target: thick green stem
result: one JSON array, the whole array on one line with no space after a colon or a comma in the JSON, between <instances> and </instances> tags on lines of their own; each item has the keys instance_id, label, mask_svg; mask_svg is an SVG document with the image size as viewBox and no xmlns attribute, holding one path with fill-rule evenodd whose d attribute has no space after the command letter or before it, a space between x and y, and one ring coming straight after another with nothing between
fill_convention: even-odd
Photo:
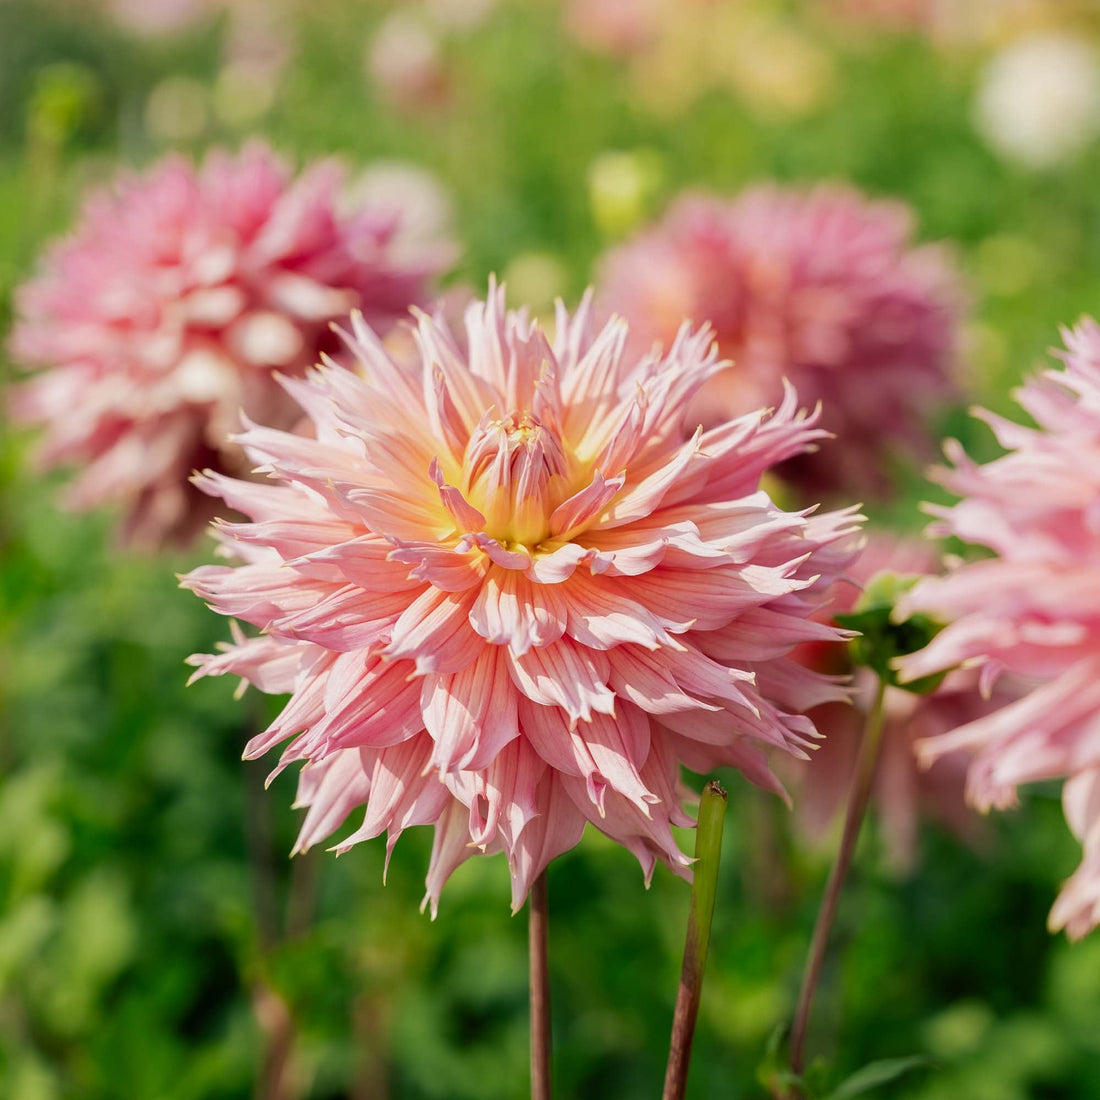
<instances>
[{"instance_id":1,"label":"thick green stem","mask_svg":"<svg viewBox=\"0 0 1100 1100\"><path fill-rule=\"evenodd\" d=\"M700 802L696 834L696 858L682 969L673 1022L671 1040L662 1100L680 1100L684 1097L708 951L715 900L727 795L719 783L710 780L704 789Z\"/></svg>"},{"instance_id":2,"label":"thick green stem","mask_svg":"<svg viewBox=\"0 0 1100 1100\"><path fill-rule=\"evenodd\" d=\"M842 889L850 867L873 787L881 746L886 685L880 679L872 707L867 719L856 768L850 787L843 830L837 857L830 875L818 914L806 963L792 1028L790 1047L790 1067L795 1074L801 1074L805 1065L805 1044L814 996L819 980Z\"/></svg>"}]
</instances>

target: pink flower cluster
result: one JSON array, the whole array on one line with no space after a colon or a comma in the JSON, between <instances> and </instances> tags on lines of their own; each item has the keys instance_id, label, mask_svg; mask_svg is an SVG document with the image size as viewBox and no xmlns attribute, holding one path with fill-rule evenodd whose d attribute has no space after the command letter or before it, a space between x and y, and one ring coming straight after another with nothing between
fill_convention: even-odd
<instances>
[{"instance_id":1,"label":"pink flower cluster","mask_svg":"<svg viewBox=\"0 0 1100 1100\"><path fill-rule=\"evenodd\" d=\"M914 678L954 666L978 667L987 688L1004 671L1037 685L1028 696L922 746L928 761L959 748L977 752L969 773L969 797L982 808L1012 806L1021 783L1064 778L1064 807L1069 824L1084 846L1084 862L1065 887L1050 916L1051 926L1078 938L1100 923L1100 492L1100 326L1089 319L1065 334L1064 369L1049 370L1025 383L1016 398L1038 427L1028 427L982 412L1007 454L978 466L954 443L947 450L955 468L941 473L940 480L962 499L952 507L932 509L940 519L932 530L989 548L996 556L964 564L945 577L925 579L911 591L900 612L922 611L950 622L926 649L904 660L903 674Z\"/></svg>"},{"instance_id":2,"label":"pink flower cluster","mask_svg":"<svg viewBox=\"0 0 1100 1100\"><path fill-rule=\"evenodd\" d=\"M594 327L587 298L573 317L560 308L552 345L523 313L505 313L503 292L491 286L488 300L468 307L463 337L422 314L416 336L422 361L411 373L393 360L368 325L355 318L349 339L362 371L324 369L284 384L311 419L315 438L251 425L239 439L270 485L203 474L199 486L252 518L217 529L225 551L241 564L199 567L184 582L215 609L260 628L258 638L238 634L223 654L194 657L198 675L237 673L263 690L293 696L278 719L246 748L252 758L293 737L278 767L304 761L298 802L309 808L297 846L304 849L331 835L354 808L365 806L365 818L337 849L386 833L389 847L412 824L436 826L427 895L434 912L444 880L469 855L505 850L516 908L550 859L575 845L588 821L636 854L649 878L658 860L684 876L691 862L678 848L671 826L687 826L679 768L738 767L756 784L779 791L764 750L801 755L817 736L804 711L843 694L843 685L788 658L798 643L843 636L813 618L832 580L851 558L857 522L851 510L820 514L782 512L758 486L764 470L799 453L823 434L789 392L779 407L685 434L685 417L698 389L721 367L709 333L683 327L665 354L631 355L625 323Z\"/></svg>"},{"instance_id":3,"label":"pink flower cluster","mask_svg":"<svg viewBox=\"0 0 1100 1100\"><path fill-rule=\"evenodd\" d=\"M301 414L274 378L274 372L299 375L337 345L329 324L356 307L383 332L429 295L432 278L454 258L450 241L415 237L417 210L395 199L346 209L341 206L342 170L335 162L320 162L297 178L265 146L251 143L238 155L213 152L200 170L173 156L143 175L123 178L112 192L91 196L75 234L48 252L40 275L19 291L11 351L18 361L45 369L16 392L12 409L19 419L47 426L40 456L44 465L72 464L82 467L69 499L80 510L116 500L128 509L124 538L152 543L188 540L210 520L210 508L187 481L192 470L206 466L240 473L239 451L226 440L239 426L239 411L286 428Z\"/></svg>"},{"instance_id":4,"label":"pink flower cluster","mask_svg":"<svg viewBox=\"0 0 1100 1100\"><path fill-rule=\"evenodd\" d=\"M838 437L825 455L804 455L781 471L815 499L823 492L846 490L883 492L889 485L882 462L898 446L920 453L926 448L925 418L930 407L950 396L960 298L957 280L940 247L913 247L911 213L901 203L867 200L854 190L825 185L811 190L759 186L730 201L693 194L678 199L661 222L605 257L599 279L602 306L630 320L634 348L669 342L684 318L713 324L722 352L734 364L716 377L699 398L697 413L708 424L780 399L784 378L792 383L803 400L824 404L823 425Z\"/></svg>"}]
</instances>

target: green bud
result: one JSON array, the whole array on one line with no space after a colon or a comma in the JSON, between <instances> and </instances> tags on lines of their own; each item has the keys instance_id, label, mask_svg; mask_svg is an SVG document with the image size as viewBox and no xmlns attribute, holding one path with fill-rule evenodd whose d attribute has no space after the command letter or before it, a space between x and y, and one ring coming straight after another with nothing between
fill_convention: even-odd
<instances>
[{"instance_id":1,"label":"green bud","mask_svg":"<svg viewBox=\"0 0 1100 1100\"><path fill-rule=\"evenodd\" d=\"M901 621L894 620L894 609L901 596L914 586L921 577L881 572L873 577L866 587L852 612L835 616L836 622L846 628L859 631L859 636L849 641L849 654L854 666L871 668L884 683L917 694L929 694L941 684L947 673L939 673L910 682L899 682L893 663L895 659L923 649L942 630L943 624L923 614L918 614Z\"/></svg>"}]
</instances>

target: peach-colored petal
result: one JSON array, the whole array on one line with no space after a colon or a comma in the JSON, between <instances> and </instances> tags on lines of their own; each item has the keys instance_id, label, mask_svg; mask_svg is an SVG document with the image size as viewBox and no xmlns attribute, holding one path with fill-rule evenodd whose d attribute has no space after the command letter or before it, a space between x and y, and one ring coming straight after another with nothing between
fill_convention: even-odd
<instances>
[{"instance_id":1,"label":"peach-colored petal","mask_svg":"<svg viewBox=\"0 0 1100 1100\"><path fill-rule=\"evenodd\" d=\"M431 765L448 774L458 770L480 771L488 767L507 744L519 736L516 694L512 688L502 651L496 647L486 647L474 662L457 672L425 676L423 685L422 702L424 722L435 743Z\"/></svg>"}]
</instances>

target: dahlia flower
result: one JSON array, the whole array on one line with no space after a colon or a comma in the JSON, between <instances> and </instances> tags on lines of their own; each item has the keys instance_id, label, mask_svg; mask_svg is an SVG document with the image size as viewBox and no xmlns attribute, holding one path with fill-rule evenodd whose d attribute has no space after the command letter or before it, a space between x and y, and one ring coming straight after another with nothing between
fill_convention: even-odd
<instances>
[{"instance_id":1,"label":"dahlia flower","mask_svg":"<svg viewBox=\"0 0 1100 1100\"><path fill-rule=\"evenodd\" d=\"M977 694L975 674L955 670L932 694L919 695L892 687L886 688L884 729L873 798L891 865L906 872L915 861L919 822L926 815L965 837L976 836L975 815L966 806L964 795L968 753L949 753L926 770L918 766L914 743L948 731L991 710L995 704ZM853 706L830 702L810 713L824 741L809 763L795 762L783 771L795 787L798 825L808 837L819 838L845 804L854 772L862 733L876 690L877 678L870 669L859 669L855 676ZM935 570L939 561L930 543L872 532L860 555L845 574L851 584L838 584L827 615L840 615L853 610L861 587L883 571L901 575L927 575ZM836 647L802 646L796 655L812 668L831 673L852 671Z\"/></svg>"},{"instance_id":2,"label":"dahlia flower","mask_svg":"<svg viewBox=\"0 0 1100 1100\"><path fill-rule=\"evenodd\" d=\"M730 202L702 196L682 196L659 224L611 252L602 262L600 283L602 306L629 319L634 350L669 341L684 318L713 324L722 354L734 362L705 388L694 411L706 425L777 400L788 377L803 400L824 403L823 425L839 438L824 457L801 457L782 472L814 496L840 488L882 492L888 485L881 462L897 443L919 451L924 442L923 417L930 404L950 394L959 299L957 283L943 252L934 246L913 247L911 213L899 203L866 200L855 191L833 186L804 191L761 185Z\"/></svg>"},{"instance_id":3,"label":"dahlia flower","mask_svg":"<svg viewBox=\"0 0 1100 1100\"><path fill-rule=\"evenodd\" d=\"M923 611L950 623L926 648L900 662L903 675L910 679L957 666L977 668L987 689L1003 671L1012 673L1035 686L1024 698L919 746L926 761L961 748L976 753L968 775L969 796L981 809L1014 805L1019 784L1064 778L1064 807L1069 824L1086 849L1084 863L1064 889L1051 914L1050 925L1078 938L1100 923L1100 600L1100 529L1097 506L1100 495L1100 325L1089 319L1065 333L1064 369L1050 370L1028 381L1015 396L1038 427L1028 427L982 412L1007 454L984 465L974 464L956 443L947 449L955 468L939 472L939 480L962 499L952 507L930 509L939 519L931 531L987 547L995 556L961 565L946 576L922 580L901 604L899 612Z\"/></svg>"},{"instance_id":4,"label":"dahlia flower","mask_svg":"<svg viewBox=\"0 0 1100 1100\"><path fill-rule=\"evenodd\" d=\"M239 632L223 653L192 657L200 675L233 673L269 692L292 694L284 712L245 749L250 759L291 738L278 767L303 761L298 803L308 808L297 847L302 850L331 835L355 807L366 806L362 824L337 844L338 851L386 832L390 849L403 829L422 823L436 828L426 897L434 912L443 883L459 863L476 852L506 852L516 908L550 859L575 845L588 821L637 855L648 880L658 860L685 876L691 861L678 848L671 826L692 824L681 805L680 763L700 771L729 764L763 787L779 791L764 750L803 755L817 735L804 710L842 695L843 684L802 667L786 655L800 642L844 636L811 617L853 553L854 511L784 513L758 487L763 472L821 437L814 417L799 413L793 392L775 409L684 434L684 417L695 392L721 366L708 331L683 328L665 355L627 355L625 322L593 327L588 298L572 317L559 307L552 345L523 312L505 313L503 292L491 285L488 300L470 305L461 338L439 319L419 316L420 366L412 372L394 362L370 327L356 317L348 339L362 372L326 369L283 383L312 421L314 437L250 425L238 439L270 485L203 473L198 485L251 519L217 527L224 551L240 564L201 566L183 581L216 610L260 628L257 638Z\"/></svg>"},{"instance_id":5,"label":"dahlia flower","mask_svg":"<svg viewBox=\"0 0 1100 1100\"><path fill-rule=\"evenodd\" d=\"M11 351L18 361L46 368L16 391L12 407L18 419L47 426L40 456L44 465L80 464L83 468L70 493L70 503L79 510L118 500L128 509L123 537L144 542L184 541L203 527L211 515L207 500L187 482L192 470L208 466L232 473L245 469L227 435L239 427L239 411L284 428L301 414L273 374L301 375L324 352L337 350L330 322L356 307L382 332L404 317L410 304L425 301L432 276L450 261L452 246L441 237L409 247L405 223L418 224L418 210L391 197L346 210L340 206L341 170L333 161L316 164L297 179L263 145L251 144L237 156L215 151L199 171L175 156L87 201L79 229L47 254L40 275L19 291Z\"/></svg>"}]
</instances>

